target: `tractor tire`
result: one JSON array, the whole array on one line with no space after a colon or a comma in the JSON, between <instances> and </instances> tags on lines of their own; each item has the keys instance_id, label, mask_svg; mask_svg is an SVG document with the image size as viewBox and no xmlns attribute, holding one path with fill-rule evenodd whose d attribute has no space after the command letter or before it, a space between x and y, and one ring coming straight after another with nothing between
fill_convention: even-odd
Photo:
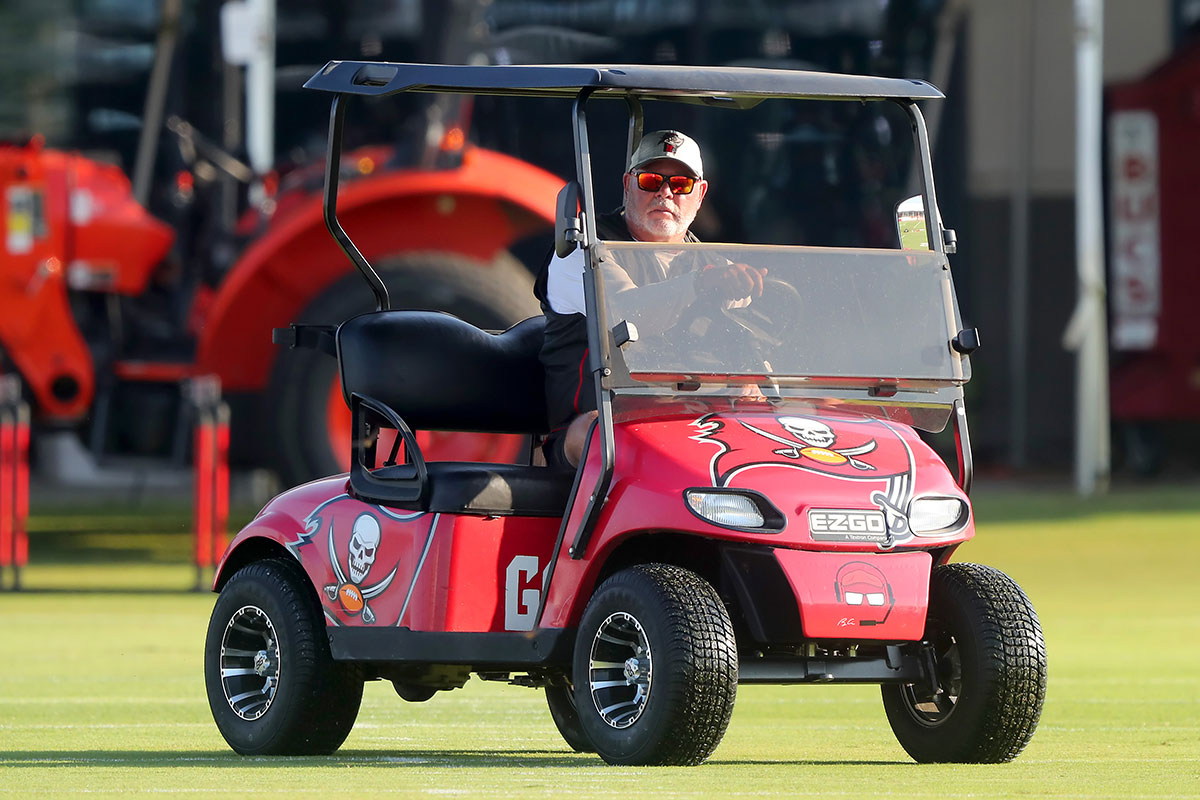
<instances>
[{"instance_id":1,"label":"tractor tire","mask_svg":"<svg viewBox=\"0 0 1200 800\"><path fill-rule=\"evenodd\" d=\"M938 689L926 684L885 684L882 688L883 705L896 738L912 759L924 763L1001 763L1013 760L1030 741L1038 723L1045 698L1047 674L1045 645L1040 623L1031 603L1016 583L996 569L974 564L951 564L935 567L931 576L930 599L924 641L929 645Z\"/></svg>"},{"instance_id":2,"label":"tractor tire","mask_svg":"<svg viewBox=\"0 0 1200 800\"><path fill-rule=\"evenodd\" d=\"M248 565L237 572L223 588L214 607L205 643L204 670L209 706L219 731L233 750L243 755L316 755L333 753L350 733L360 707L364 682L358 667L332 661L322 613L301 568L285 559L269 559Z\"/></svg>"},{"instance_id":3,"label":"tractor tire","mask_svg":"<svg viewBox=\"0 0 1200 800\"><path fill-rule=\"evenodd\" d=\"M620 571L601 584L586 608L577 635L573 664L576 707L584 733L596 751L607 763L621 765L696 765L707 759L722 740L733 710L738 680L738 655L733 627L723 603L712 585L694 573L668 564L647 564Z\"/></svg>"},{"instance_id":4,"label":"tractor tire","mask_svg":"<svg viewBox=\"0 0 1200 800\"><path fill-rule=\"evenodd\" d=\"M271 436L273 456L272 463L282 484L288 486L347 471L350 451L348 409L344 433L331 428L330 419L335 407L343 407L335 358L314 349L281 349L276 357L263 416ZM442 253L428 253L381 261L376 267L389 292L392 307L447 311L483 329L502 330L541 311L532 291L532 277L518 261L506 255L489 264ZM336 324L375 307L373 295L357 272L341 279L312 301L296 321L311 324ZM448 457L426 452L427 461ZM489 447L486 439L476 448L486 453ZM486 434L451 434L479 439ZM448 458L471 460L452 452Z\"/></svg>"}]
</instances>

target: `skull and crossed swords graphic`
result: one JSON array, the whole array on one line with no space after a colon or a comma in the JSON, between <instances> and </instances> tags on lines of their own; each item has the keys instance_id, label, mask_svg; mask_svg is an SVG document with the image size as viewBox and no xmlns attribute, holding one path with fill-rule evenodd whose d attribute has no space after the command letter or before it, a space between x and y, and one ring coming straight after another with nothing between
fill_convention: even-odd
<instances>
[{"instance_id":1,"label":"skull and crossed swords graphic","mask_svg":"<svg viewBox=\"0 0 1200 800\"><path fill-rule=\"evenodd\" d=\"M743 421L742 425L758 434L786 446L773 450L774 454L793 459L809 458L822 464L833 466L847 464L857 470L868 471L877 469L872 465L855 458L873 451L877 446L874 438L857 447L841 449L831 449L837 437L830 426L817 420L803 417L779 417L778 421L796 440L790 440L758 428Z\"/></svg>"},{"instance_id":2,"label":"skull and crossed swords graphic","mask_svg":"<svg viewBox=\"0 0 1200 800\"><path fill-rule=\"evenodd\" d=\"M874 471L877 467L855 458L876 450L877 444L875 438L855 447L833 449L837 435L830 426L816 419L789 416L777 418L780 425L794 437L795 441L762 430L743 421L744 426L769 439L786 446L773 450L774 454L798 461L806 458L831 467L847 465L858 471ZM911 495L912 454L905 444L910 463L908 472L886 478L887 492L873 492L870 499L884 512L888 531L888 540L885 546L891 546L896 542L911 535L908 526L906 507Z\"/></svg>"},{"instance_id":3,"label":"skull and crossed swords graphic","mask_svg":"<svg viewBox=\"0 0 1200 800\"><path fill-rule=\"evenodd\" d=\"M386 590L396 575L398 565L382 581L370 586L362 586L375 561L381 538L379 522L370 514L362 513L355 519L347 551L350 581L343 571L335 549L333 524L331 520L328 537L329 558L338 583L323 586L326 596L332 601L337 600L344 611L352 615L361 612L363 623L374 624L376 617L367 602Z\"/></svg>"}]
</instances>

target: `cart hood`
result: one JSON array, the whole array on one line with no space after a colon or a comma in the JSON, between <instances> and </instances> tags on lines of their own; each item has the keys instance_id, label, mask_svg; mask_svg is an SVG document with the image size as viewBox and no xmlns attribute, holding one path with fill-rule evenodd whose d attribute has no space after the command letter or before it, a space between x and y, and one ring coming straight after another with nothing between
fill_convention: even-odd
<instances>
[{"instance_id":1,"label":"cart hood","mask_svg":"<svg viewBox=\"0 0 1200 800\"><path fill-rule=\"evenodd\" d=\"M702 492L738 494L765 499L769 518L776 510L774 529L762 531L763 543L808 548L876 551L902 547L934 547L963 541L974 534L970 505L942 460L907 424L826 408L809 409L729 411L618 424L616 432L617 480L610 498L614 516L636 509L626 524L635 527L678 527L678 504L688 505L687 495ZM714 525L689 507L691 519L705 535L755 536L755 530ZM612 503L617 493L634 495ZM644 493L659 495L656 499L638 496Z\"/></svg>"}]
</instances>

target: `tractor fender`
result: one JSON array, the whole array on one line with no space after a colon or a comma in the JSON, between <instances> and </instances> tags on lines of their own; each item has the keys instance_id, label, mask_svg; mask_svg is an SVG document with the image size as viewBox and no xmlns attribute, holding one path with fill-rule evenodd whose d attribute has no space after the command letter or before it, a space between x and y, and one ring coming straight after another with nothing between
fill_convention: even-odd
<instances>
[{"instance_id":1,"label":"tractor fender","mask_svg":"<svg viewBox=\"0 0 1200 800\"><path fill-rule=\"evenodd\" d=\"M464 150L462 166L449 170L400 170L380 173L346 183L338 192L338 220L368 261L417 252L451 252L488 264L516 241L553 225L556 196L564 181L553 174L515 158L480 148ZM197 371L220 376L225 392L259 392L266 387L275 355L270 330L290 324L323 291L354 268L325 227L320 196L316 196L273 226L245 250L214 297L198 334Z\"/></svg>"},{"instance_id":2,"label":"tractor fender","mask_svg":"<svg viewBox=\"0 0 1200 800\"><path fill-rule=\"evenodd\" d=\"M71 307L70 290L101 291L133 295L141 292L152 270L170 247L174 233L135 202L128 179L114 166L98 163L77 154L44 148L40 136L23 145L0 144L0 191L6 205L0 231L0 346L26 384L40 419L60 423L77 421L89 413L95 394L95 368L91 351Z\"/></svg>"}]
</instances>

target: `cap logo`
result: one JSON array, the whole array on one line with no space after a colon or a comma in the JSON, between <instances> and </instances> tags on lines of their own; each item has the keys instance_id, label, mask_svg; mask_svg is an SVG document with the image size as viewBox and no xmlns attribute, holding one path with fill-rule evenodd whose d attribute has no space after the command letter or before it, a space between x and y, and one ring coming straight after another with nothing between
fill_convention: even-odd
<instances>
[{"instance_id":1,"label":"cap logo","mask_svg":"<svg viewBox=\"0 0 1200 800\"><path fill-rule=\"evenodd\" d=\"M670 131L663 134L660 140L662 146L665 153L670 154L675 153L684 142L682 136L675 132Z\"/></svg>"}]
</instances>

